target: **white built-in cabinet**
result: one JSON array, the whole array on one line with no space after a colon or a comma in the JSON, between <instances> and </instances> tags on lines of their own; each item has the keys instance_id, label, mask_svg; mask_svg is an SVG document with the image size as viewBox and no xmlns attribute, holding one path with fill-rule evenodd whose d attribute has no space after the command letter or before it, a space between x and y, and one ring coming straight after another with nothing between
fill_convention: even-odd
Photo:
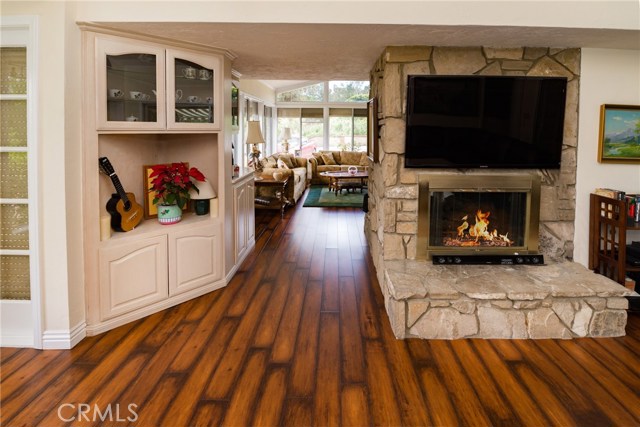
<instances>
[{"instance_id":1,"label":"white built-in cabinet","mask_svg":"<svg viewBox=\"0 0 640 427\"><path fill-rule=\"evenodd\" d=\"M222 104L218 93L222 87L222 61L219 57L186 50L166 48L150 43L128 40L121 37L102 36L95 39L96 60L97 130L219 130L221 126L221 114Z\"/></svg>"},{"instance_id":2,"label":"white built-in cabinet","mask_svg":"<svg viewBox=\"0 0 640 427\"><path fill-rule=\"evenodd\" d=\"M99 257L100 261L100 320L106 320L164 300L168 297L167 238L164 234L144 239L125 242L121 244L100 249Z\"/></svg>"},{"instance_id":3,"label":"white built-in cabinet","mask_svg":"<svg viewBox=\"0 0 640 427\"><path fill-rule=\"evenodd\" d=\"M250 174L235 183L233 188L234 206L234 224L235 262L237 263L242 261L255 242L255 215L254 200L255 190L253 174Z\"/></svg>"},{"instance_id":4,"label":"white built-in cabinet","mask_svg":"<svg viewBox=\"0 0 640 427\"><path fill-rule=\"evenodd\" d=\"M231 102L222 97L231 91L231 54L227 51L180 43L163 44L142 36L123 33L98 25L82 23L84 75L83 92L85 108L83 112L83 174L84 266L86 303L87 335L94 335L225 286L225 221L233 221L223 209L200 217L191 210L184 212L182 222L165 226L149 215L130 232L113 232L110 237L100 235L101 218L108 216L105 206L114 191L111 179L99 173L98 157L108 157L126 193L131 192L138 203L143 204L148 195L145 191L143 168L153 164L184 162L196 167L206 176L218 196L217 204L225 206L225 180L230 179L230 162L225 161L225 137L224 116L231 117Z\"/></svg>"},{"instance_id":5,"label":"white built-in cabinet","mask_svg":"<svg viewBox=\"0 0 640 427\"><path fill-rule=\"evenodd\" d=\"M222 246L221 227L216 223L211 225L169 233L169 295L173 296L199 288L222 279L223 271L221 251Z\"/></svg>"}]
</instances>

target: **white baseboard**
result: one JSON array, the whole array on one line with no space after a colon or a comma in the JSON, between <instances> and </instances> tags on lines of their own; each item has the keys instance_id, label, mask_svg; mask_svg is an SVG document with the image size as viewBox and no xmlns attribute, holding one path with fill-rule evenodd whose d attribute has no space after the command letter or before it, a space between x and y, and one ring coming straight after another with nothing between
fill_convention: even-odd
<instances>
[{"instance_id":1,"label":"white baseboard","mask_svg":"<svg viewBox=\"0 0 640 427\"><path fill-rule=\"evenodd\" d=\"M2 335L0 338L0 347L9 347L26 348L30 348L34 347L34 337L31 335L16 335L12 336Z\"/></svg>"},{"instance_id":2,"label":"white baseboard","mask_svg":"<svg viewBox=\"0 0 640 427\"><path fill-rule=\"evenodd\" d=\"M43 349L71 349L84 338L86 337L86 322L82 321L70 330L52 330L43 332L42 341Z\"/></svg>"}]
</instances>

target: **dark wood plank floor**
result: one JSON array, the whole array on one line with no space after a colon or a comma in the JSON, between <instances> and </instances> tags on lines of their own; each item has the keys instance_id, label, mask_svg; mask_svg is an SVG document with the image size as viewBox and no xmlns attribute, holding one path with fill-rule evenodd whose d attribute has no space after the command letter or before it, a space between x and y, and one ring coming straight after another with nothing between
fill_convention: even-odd
<instances>
[{"instance_id":1,"label":"dark wood plank floor","mask_svg":"<svg viewBox=\"0 0 640 427\"><path fill-rule=\"evenodd\" d=\"M364 214L358 209L301 208L301 204L289 210L282 221L277 212L259 211L256 223L257 245L228 287L96 337L87 338L71 351L1 350L1 425L6 426L64 425L59 416L70 419L82 403L90 406L86 417L71 425L196 426L331 426L401 426L640 426L640 318L630 314L627 337L611 339L543 340L463 340L453 341L395 340L390 329L363 234ZM96 406L103 414L111 406L113 424L94 417Z\"/></svg>"}]
</instances>

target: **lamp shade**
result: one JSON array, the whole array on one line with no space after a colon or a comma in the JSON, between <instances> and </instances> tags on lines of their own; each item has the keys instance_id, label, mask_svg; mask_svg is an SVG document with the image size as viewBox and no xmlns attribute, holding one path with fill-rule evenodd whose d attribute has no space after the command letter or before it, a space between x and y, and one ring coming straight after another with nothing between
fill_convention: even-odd
<instances>
[{"instance_id":1,"label":"lamp shade","mask_svg":"<svg viewBox=\"0 0 640 427\"><path fill-rule=\"evenodd\" d=\"M289 127L285 127L283 132L282 139L286 141L290 139L291 139L291 130Z\"/></svg>"},{"instance_id":2,"label":"lamp shade","mask_svg":"<svg viewBox=\"0 0 640 427\"><path fill-rule=\"evenodd\" d=\"M192 187L189 192L191 199L196 200L203 200L216 198L217 196L209 181L205 178L205 182L199 181L194 182L194 185L198 188L199 192L198 192Z\"/></svg>"},{"instance_id":3,"label":"lamp shade","mask_svg":"<svg viewBox=\"0 0 640 427\"><path fill-rule=\"evenodd\" d=\"M248 129L246 141L246 144L258 144L265 143L261 130L260 123L259 121L248 121Z\"/></svg>"}]
</instances>

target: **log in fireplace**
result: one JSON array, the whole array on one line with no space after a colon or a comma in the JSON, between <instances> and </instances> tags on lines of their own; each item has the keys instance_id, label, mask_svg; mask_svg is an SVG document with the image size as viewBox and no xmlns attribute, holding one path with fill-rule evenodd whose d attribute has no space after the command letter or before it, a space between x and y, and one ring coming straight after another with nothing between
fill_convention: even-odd
<instances>
[{"instance_id":1,"label":"log in fireplace","mask_svg":"<svg viewBox=\"0 0 640 427\"><path fill-rule=\"evenodd\" d=\"M540 178L535 175L486 175L482 174L466 175L438 174L420 173L418 177L419 190L417 258L431 259L433 255L508 255L537 253L540 206Z\"/></svg>"}]
</instances>

